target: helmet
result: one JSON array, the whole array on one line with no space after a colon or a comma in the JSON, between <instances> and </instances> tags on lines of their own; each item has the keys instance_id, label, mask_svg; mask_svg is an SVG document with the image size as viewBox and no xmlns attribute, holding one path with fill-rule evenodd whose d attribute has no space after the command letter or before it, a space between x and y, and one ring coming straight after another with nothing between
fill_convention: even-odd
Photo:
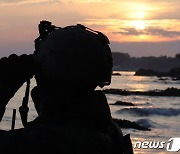
<instances>
[{"instance_id":1,"label":"helmet","mask_svg":"<svg viewBox=\"0 0 180 154\"><path fill-rule=\"evenodd\" d=\"M37 75L39 71L43 78L47 78L48 82L55 81L61 83L75 83L79 85L94 85L94 88L98 86L102 87L111 83L112 65L112 57L108 39L105 35L100 32L96 31L79 24L74 26L69 26L62 28L53 26L50 22L45 21L41 21L39 26L40 30L40 35L35 41L35 46L36 50L33 57L36 64L37 64L38 68Z\"/></svg>"}]
</instances>

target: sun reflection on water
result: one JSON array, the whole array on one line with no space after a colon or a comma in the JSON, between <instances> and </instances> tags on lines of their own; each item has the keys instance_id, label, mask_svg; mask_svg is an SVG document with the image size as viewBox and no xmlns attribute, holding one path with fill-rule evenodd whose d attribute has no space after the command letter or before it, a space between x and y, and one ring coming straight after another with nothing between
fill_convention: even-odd
<instances>
[{"instance_id":1,"label":"sun reflection on water","mask_svg":"<svg viewBox=\"0 0 180 154\"><path fill-rule=\"evenodd\" d=\"M137 82L136 83L129 85L132 87L132 91L145 91L147 89L147 85L143 84L143 82L141 82L146 80L146 77L140 76L135 76L134 75L133 80Z\"/></svg>"}]
</instances>

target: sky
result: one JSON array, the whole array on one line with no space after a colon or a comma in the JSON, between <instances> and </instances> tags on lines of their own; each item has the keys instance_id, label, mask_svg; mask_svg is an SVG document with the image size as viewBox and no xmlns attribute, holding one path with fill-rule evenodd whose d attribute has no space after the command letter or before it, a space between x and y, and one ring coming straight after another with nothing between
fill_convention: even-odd
<instances>
[{"instance_id":1,"label":"sky","mask_svg":"<svg viewBox=\"0 0 180 154\"><path fill-rule=\"evenodd\" d=\"M33 53L34 49L34 40L38 35L38 25L41 20L48 20L57 26L61 26L62 27L70 25L75 25L78 23L83 24L93 29L98 30L107 35L111 42L110 46L113 52L120 52L129 53L132 57L151 56L161 56L165 55L173 57L178 53L180 53L180 0L0 0L0 57L7 56L14 52L19 55L24 53L29 54Z\"/></svg>"}]
</instances>

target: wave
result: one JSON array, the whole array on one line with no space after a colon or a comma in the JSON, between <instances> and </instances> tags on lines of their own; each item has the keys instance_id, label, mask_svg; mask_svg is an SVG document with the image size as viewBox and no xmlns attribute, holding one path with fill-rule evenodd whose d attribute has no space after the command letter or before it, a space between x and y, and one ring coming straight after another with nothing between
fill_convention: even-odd
<instances>
[{"instance_id":1,"label":"wave","mask_svg":"<svg viewBox=\"0 0 180 154\"><path fill-rule=\"evenodd\" d=\"M158 124L148 119L140 119L136 121L136 123L144 127L149 128L155 128L160 126L160 124Z\"/></svg>"},{"instance_id":2,"label":"wave","mask_svg":"<svg viewBox=\"0 0 180 154\"><path fill-rule=\"evenodd\" d=\"M180 115L180 109L168 108L125 108L120 110L119 110L116 112L120 114L122 113L126 113L135 114L139 116L147 116L154 115L169 116L175 116Z\"/></svg>"},{"instance_id":3,"label":"wave","mask_svg":"<svg viewBox=\"0 0 180 154\"><path fill-rule=\"evenodd\" d=\"M152 122L148 119L140 119L135 122L140 125L145 127L150 128L153 126Z\"/></svg>"}]
</instances>

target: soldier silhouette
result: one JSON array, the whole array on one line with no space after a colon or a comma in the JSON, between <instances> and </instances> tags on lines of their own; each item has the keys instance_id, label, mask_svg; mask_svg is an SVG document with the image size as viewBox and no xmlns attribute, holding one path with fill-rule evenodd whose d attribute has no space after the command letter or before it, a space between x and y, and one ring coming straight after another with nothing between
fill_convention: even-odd
<instances>
[{"instance_id":1,"label":"soldier silhouette","mask_svg":"<svg viewBox=\"0 0 180 154\"><path fill-rule=\"evenodd\" d=\"M39 27L40 36L35 41L35 52L31 55L11 55L7 58L2 58L0 61L1 78L0 83L1 87L0 92L0 114L2 118L7 104L21 86L25 82L34 76L38 85L31 91L31 95L38 113L38 117L33 121L28 123L26 115L22 113L27 111L26 107L27 103L27 97L25 97L24 102L21 109L21 117L25 128L17 129L10 131L1 131L0 136L0 149L1 153L15 152L20 153L48 152L52 153L67 154L129 154L133 153L130 138L129 136L123 136L121 130L113 123L106 97L101 90L95 90L97 86L102 87L111 84L112 64L112 57L108 38L100 32L91 29L79 24L75 26L69 26L62 28L51 25L51 22L45 21L41 21ZM27 93L28 95L29 84L27 85Z\"/></svg>"}]
</instances>

